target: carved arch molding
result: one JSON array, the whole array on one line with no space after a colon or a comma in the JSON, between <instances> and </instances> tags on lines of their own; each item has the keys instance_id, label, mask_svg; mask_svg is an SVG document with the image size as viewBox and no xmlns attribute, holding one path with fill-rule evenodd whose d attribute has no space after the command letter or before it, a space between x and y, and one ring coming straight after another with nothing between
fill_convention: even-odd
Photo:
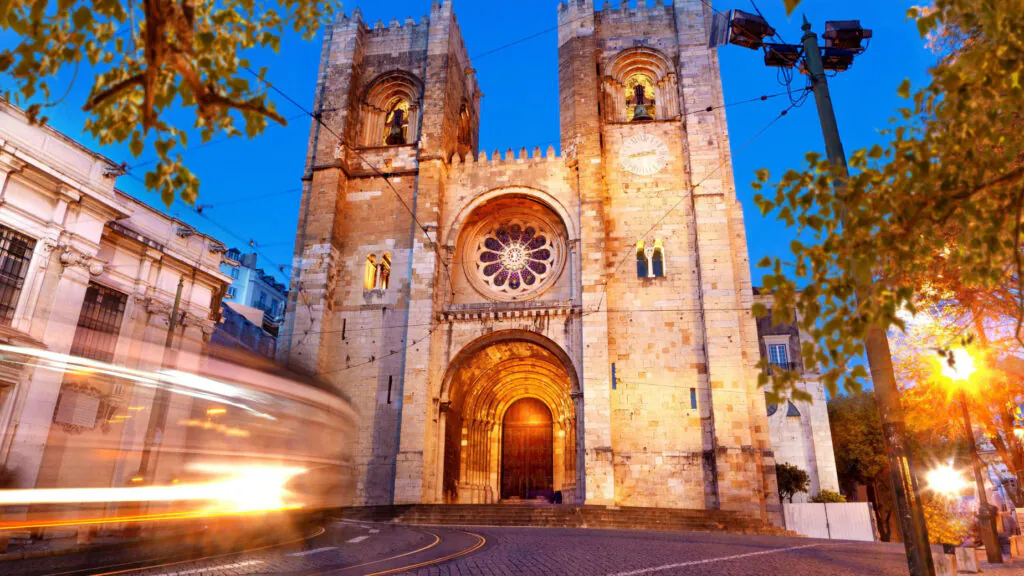
<instances>
[{"instance_id":1,"label":"carved arch molding","mask_svg":"<svg viewBox=\"0 0 1024 576\"><path fill-rule=\"evenodd\" d=\"M677 77L668 58L660 51L645 47L635 47L620 52L608 63L606 73L603 80L603 94L605 103L606 119L612 122L626 122L629 118L629 110L626 98L627 88L630 84L630 79L638 75L646 76L651 82L656 94L656 119L671 119L680 116Z\"/></svg>"}]
</instances>

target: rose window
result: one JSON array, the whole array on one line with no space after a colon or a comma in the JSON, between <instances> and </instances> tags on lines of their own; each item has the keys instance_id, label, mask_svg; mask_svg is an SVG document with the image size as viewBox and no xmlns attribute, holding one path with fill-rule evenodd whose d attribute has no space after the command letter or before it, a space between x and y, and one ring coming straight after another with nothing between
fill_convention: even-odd
<instances>
[{"instance_id":1,"label":"rose window","mask_svg":"<svg viewBox=\"0 0 1024 576\"><path fill-rule=\"evenodd\" d=\"M533 296L554 277L560 263L561 243L558 237L550 232L546 226L537 222L515 219L483 227L476 233L475 252L467 254L474 283L491 296L500 299L514 300L528 295Z\"/></svg>"}]
</instances>

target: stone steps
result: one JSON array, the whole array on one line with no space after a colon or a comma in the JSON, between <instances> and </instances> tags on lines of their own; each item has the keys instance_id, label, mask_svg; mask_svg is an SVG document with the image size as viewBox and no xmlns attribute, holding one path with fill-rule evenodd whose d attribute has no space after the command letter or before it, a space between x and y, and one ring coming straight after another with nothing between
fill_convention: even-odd
<instances>
[{"instance_id":1,"label":"stone steps","mask_svg":"<svg viewBox=\"0 0 1024 576\"><path fill-rule=\"evenodd\" d=\"M592 506L557 505L529 503L453 505L406 505L345 508L342 517L353 520L411 524L517 526L653 530L670 531L705 531L764 534L788 534L780 528L764 525L759 521L729 511Z\"/></svg>"}]
</instances>

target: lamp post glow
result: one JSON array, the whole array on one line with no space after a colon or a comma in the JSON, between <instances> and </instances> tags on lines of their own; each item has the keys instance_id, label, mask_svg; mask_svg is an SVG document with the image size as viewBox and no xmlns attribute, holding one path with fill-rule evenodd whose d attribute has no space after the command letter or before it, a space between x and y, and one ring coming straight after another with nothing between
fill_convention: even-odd
<instances>
[{"instance_id":1,"label":"lamp post glow","mask_svg":"<svg viewBox=\"0 0 1024 576\"><path fill-rule=\"evenodd\" d=\"M945 360L941 362L943 376L947 378L955 384L964 383L969 383L970 378L974 375L977 370L974 357L964 348L955 348L950 351L952 362Z\"/></svg>"},{"instance_id":2,"label":"lamp post glow","mask_svg":"<svg viewBox=\"0 0 1024 576\"><path fill-rule=\"evenodd\" d=\"M952 386L959 388L962 416L973 466L978 497L978 513L979 529L989 563L1002 564L1003 560L996 529L995 516L987 500L983 476L983 467L976 445L967 402L966 388L971 384L970 380L977 370L976 361L967 349L957 348L950 351L950 357L942 360L942 375L949 380Z\"/></svg>"},{"instance_id":3,"label":"lamp post glow","mask_svg":"<svg viewBox=\"0 0 1024 576\"><path fill-rule=\"evenodd\" d=\"M950 465L945 466L941 466L929 472L926 477L929 489L935 492L951 497L956 497L960 495L969 484L963 477L960 472L956 470Z\"/></svg>"}]
</instances>

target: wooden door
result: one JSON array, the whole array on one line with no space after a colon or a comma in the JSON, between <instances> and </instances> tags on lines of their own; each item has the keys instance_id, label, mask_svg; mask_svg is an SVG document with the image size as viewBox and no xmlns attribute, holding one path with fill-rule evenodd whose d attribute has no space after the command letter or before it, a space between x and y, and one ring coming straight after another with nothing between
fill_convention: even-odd
<instances>
[{"instance_id":1,"label":"wooden door","mask_svg":"<svg viewBox=\"0 0 1024 576\"><path fill-rule=\"evenodd\" d=\"M525 398L514 403L506 413L503 424L502 479L502 498L513 498L532 499L538 497L552 498L553 494L553 425L551 413L545 404L537 399Z\"/></svg>"}]
</instances>

